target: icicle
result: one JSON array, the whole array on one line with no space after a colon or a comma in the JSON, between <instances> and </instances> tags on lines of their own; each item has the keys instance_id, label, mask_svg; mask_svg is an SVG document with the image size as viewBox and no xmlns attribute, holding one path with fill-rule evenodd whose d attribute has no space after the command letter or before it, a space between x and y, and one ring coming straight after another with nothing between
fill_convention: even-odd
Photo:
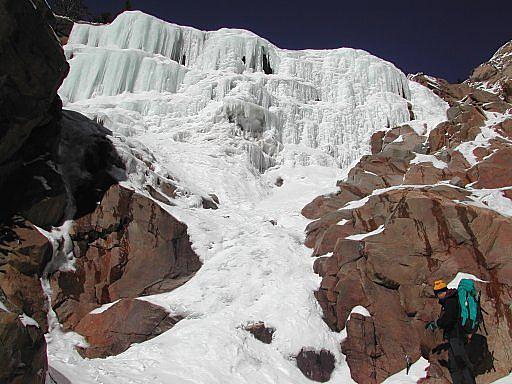
<instances>
[{"instance_id":1,"label":"icicle","mask_svg":"<svg viewBox=\"0 0 512 384\"><path fill-rule=\"evenodd\" d=\"M260 140L268 132L282 145L300 145L307 150L315 150L319 159L329 155L342 167L368 151L368 139L375 130L409 121L408 101L412 98L408 80L395 66L361 50L349 49L289 51L280 49L249 31L225 29L209 32L178 26L136 11L122 13L112 24L105 26L76 24L65 49L71 65L71 71L59 92L67 105L79 104L79 109L86 110L86 99L107 97L93 108L107 114L115 129L130 134L145 130L147 126L158 129L172 129L181 125L200 126L204 132L217 128L203 125L232 122L228 132L244 132L245 137Z\"/></svg>"}]
</instances>

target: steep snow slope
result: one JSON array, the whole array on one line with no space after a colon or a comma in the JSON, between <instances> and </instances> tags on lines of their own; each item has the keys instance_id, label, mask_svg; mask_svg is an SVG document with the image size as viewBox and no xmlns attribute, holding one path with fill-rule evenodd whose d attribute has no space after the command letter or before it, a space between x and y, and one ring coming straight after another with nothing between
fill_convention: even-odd
<instances>
[{"instance_id":1,"label":"steep snow slope","mask_svg":"<svg viewBox=\"0 0 512 384\"><path fill-rule=\"evenodd\" d=\"M248 154L253 165L261 171L278 162L289 161L297 163L346 166L366 151L369 134L377 129L401 123L410 119L408 107L412 95L407 79L395 66L361 50L349 49L289 51L277 48L269 42L247 31L226 29L210 32L205 32L164 22L140 12L125 12L110 25L103 26L76 24L65 48L72 69L59 92L66 106L106 121L106 125L130 135L163 130L173 134L173 140L187 142L191 137L224 142L236 135L240 136L232 146ZM301 146L298 150L283 153L283 147L291 144Z\"/></svg>"},{"instance_id":2,"label":"steep snow slope","mask_svg":"<svg viewBox=\"0 0 512 384\"><path fill-rule=\"evenodd\" d=\"M173 312L187 315L186 319L182 321L170 331L139 345L133 345L126 353L105 359L83 360L71 347L78 340L69 333L63 337L56 328L49 337L50 364L74 382L87 383L270 383L309 383L296 366L293 358L304 346L314 349L327 348L336 356L338 368L331 381L350 382L349 371L339 350L340 335L330 331L322 318L322 313L312 292L318 288L319 280L312 272L312 261L308 251L303 245L303 229L307 222L300 214L301 207L317 193L327 193L333 191L332 182L341 174L336 169L317 166L271 170L260 181L269 193L244 203L226 203L218 210L167 208L178 218L188 223L192 242L205 263L196 276L187 284L169 293L144 298ZM244 330L242 326L260 320L277 329L271 345L261 343ZM285 180L283 187L270 187L278 174ZM213 161L208 167L213 171L217 165ZM277 221L276 227L270 223L271 218Z\"/></svg>"},{"instance_id":3,"label":"steep snow slope","mask_svg":"<svg viewBox=\"0 0 512 384\"><path fill-rule=\"evenodd\" d=\"M56 324L48 337L50 364L76 383L309 383L295 365L294 358L303 347L330 350L336 358L336 368L330 382L352 382L339 345L343 334L331 332L323 320L321 310L313 294L321 280L313 273L309 250L303 246L306 221L299 212L314 196L330 192L348 164L367 152L371 132L410 120L409 102L416 117L415 128L428 129L444 118L447 105L425 88L410 84L402 73L392 65L363 51L350 49L291 51L283 50L247 31L222 29L211 33L169 24L139 12L125 12L110 26L76 25L65 48L72 70L59 92L67 106L102 122L119 136L131 136L130 142L141 142L155 155L156 172L168 173L199 195L215 194L221 199L218 211L196 209L197 202L185 196L177 207L162 206L188 225L192 242L205 265L190 282L170 293L143 298L187 317L171 330L112 358L85 361L72 348L79 339L74 333L62 334ZM277 329L272 344L263 345L240 327L254 321L263 321ZM278 175L285 180L281 189L273 184ZM127 183L133 188L140 188L134 175Z\"/></svg>"}]
</instances>

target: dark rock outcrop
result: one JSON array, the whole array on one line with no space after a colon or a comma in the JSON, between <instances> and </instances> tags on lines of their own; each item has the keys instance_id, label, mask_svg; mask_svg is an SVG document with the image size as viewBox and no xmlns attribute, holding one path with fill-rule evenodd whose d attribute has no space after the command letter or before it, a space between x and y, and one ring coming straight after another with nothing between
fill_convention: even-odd
<instances>
[{"instance_id":1,"label":"dark rock outcrop","mask_svg":"<svg viewBox=\"0 0 512 384\"><path fill-rule=\"evenodd\" d=\"M273 335L275 331L275 329L271 327L266 327L264 322L259 322L257 323L251 324L245 327L245 329L251 333L256 339L266 344L270 344L272 341Z\"/></svg>"},{"instance_id":2,"label":"dark rock outcrop","mask_svg":"<svg viewBox=\"0 0 512 384\"><path fill-rule=\"evenodd\" d=\"M75 330L86 338L90 347L77 349L83 357L92 358L102 358L122 353L134 343L139 343L151 339L172 328L176 323L182 319L180 316L171 316L162 308L146 301L129 299L122 299L101 313L85 315L76 326Z\"/></svg>"},{"instance_id":3,"label":"dark rock outcrop","mask_svg":"<svg viewBox=\"0 0 512 384\"><path fill-rule=\"evenodd\" d=\"M34 128L45 125L54 119L58 114L60 101L57 95L57 90L69 70L68 66L59 43L50 27L29 1L11 0L5 0L0 3L0 70L1 79L0 96L0 180L4 180L6 175L12 172L12 167L8 162L9 158L21 148Z\"/></svg>"},{"instance_id":4,"label":"dark rock outcrop","mask_svg":"<svg viewBox=\"0 0 512 384\"><path fill-rule=\"evenodd\" d=\"M65 45L67 42L73 27L74 21L67 17L55 14L53 12L46 1L47 0L31 0L41 15L44 20L49 24L59 39L61 43L61 45Z\"/></svg>"},{"instance_id":5,"label":"dark rock outcrop","mask_svg":"<svg viewBox=\"0 0 512 384\"><path fill-rule=\"evenodd\" d=\"M64 285L55 291L63 295L69 293L80 305L91 306L89 301L82 302L73 295L84 288L76 281L87 280L87 290L97 284L95 275L84 275L91 270L79 262L91 258L100 265L96 268L107 275L98 300L93 300L92 309L111 299L170 290L186 281L201 264L190 248L185 226L172 218L148 198L124 190L128 209L127 216L112 218L112 222L91 222L91 216L105 192L125 176L124 164L114 147L108 130L76 112L64 111L56 92L68 70L68 65L52 27L57 28L61 19L54 16L45 1L7 0L0 3L0 173L0 187L2 194L0 201L0 299L10 312L0 311L2 327L1 367L2 381L21 383L44 382L46 371L46 348L43 332L47 331L47 299L42 289L40 279L60 268L52 259L53 247L36 226L50 230L52 226L58 226L68 219L77 219L75 245L79 268L77 274L56 272L56 277L61 278ZM138 276L135 270L140 267L148 244L153 241L153 246L148 251L154 270ZM27 315L35 319L40 327L25 326L16 318ZM105 239L113 244L105 247L105 258L89 247L101 245ZM65 242L56 241L56 254L63 254ZM107 271L111 255L122 257ZM140 304L130 308L130 314L136 317ZM128 278L140 283L129 288ZM165 319L160 328L155 324L153 335L167 323ZM66 22L64 35L69 32L70 24ZM106 224L105 228L96 227L102 223ZM88 311L77 312L85 316ZM110 287L108 294L104 287Z\"/></svg>"},{"instance_id":6,"label":"dark rock outcrop","mask_svg":"<svg viewBox=\"0 0 512 384\"><path fill-rule=\"evenodd\" d=\"M13 218L12 222L5 224L0 224L0 292L12 306L11 311L16 309L19 314L25 313L36 320L43 330L47 330L47 313L46 298L41 286L40 278L47 263L52 255L52 246L48 241L31 223L20 218Z\"/></svg>"},{"instance_id":7,"label":"dark rock outcrop","mask_svg":"<svg viewBox=\"0 0 512 384\"><path fill-rule=\"evenodd\" d=\"M76 112L64 111L60 120L51 122L34 130L23 146L9 161L11 167L16 171L5 177L1 186L2 190L6 197L0 201L0 220L19 214L38 226L48 229L52 226L59 226L65 218L69 219L81 216L95 209L96 203L110 186L117 182L116 171L123 169L124 165L108 137L111 132ZM70 203L73 207L73 216L65 217Z\"/></svg>"},{"instance_id":8,"label":"dark rock outcrop","mask_svg":"<svg viewBox=\"0 0 512 384\"><path fill-rule=\"evenodd\" d=\"M0 382L12 384L44 384L46 379L47 362L46 351L46 344L43 331L39 328L35 326L23 324L18 314L4 311L0 309Z\"/></svg>"},{"instance_id":9,"label":"dark rock outcrop","mask_svg":"<svg viewBox=\"0 0 512 384\"><path fill-rule=\"evenodd\" d=\"M303 348L297 356L296 358L297 366L306 377L317 382L324 382L329 381L332 372L335 366L335 359L331 352L323 349L320 351L311 350Z\"/></svg>"},{"instance_id":10,"label":"dark rock outcrop","mask_svg":"<svg viewBox=\"0 0 512 384\"><path fill-rule=\"evenodd\" d=\"M51 256L52 248L46 238L33 226L43 223L48 225L57 224L66 205L61 177L49 164L52 159L46 154L56 151L57 145L54 138L58 136L60 129L57 124L61 117L61 102L56 93L69 68L59 43L45 18L52 16L41 9L35 9L32 2L24 0L5 0L0 3L0 188L0 299L10 312L0 310L0 381L12 383L45 383L47 364L44 332L47 328L46 311L46 298L41 287L40 277ZM26 315L33 317L40 326L25 325L19 318ZM20 196L26 197L31 202L21 202ZM23 174L27 178L21 181L18 177ZM37 208L30 204L40 202ZM21 217L15 214L27 213ZM26 173L27 168L33 171Z\"/></svg>"}]
</instances>

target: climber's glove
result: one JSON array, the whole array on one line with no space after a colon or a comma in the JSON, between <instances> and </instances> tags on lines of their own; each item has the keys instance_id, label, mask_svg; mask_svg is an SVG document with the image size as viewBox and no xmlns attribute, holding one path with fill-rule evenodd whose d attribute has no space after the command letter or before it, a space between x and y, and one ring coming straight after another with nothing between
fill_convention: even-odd
<instances>
[{"instance_id":1,"label":"climber's glove","mask_svg":"<svg viewBox=\"0 0 512 384\"><path fill-rule=\"evenodd\" d=\"M433 331L437 329L438 327L436 322L434 321L430 321L430 322L426 324L425 329L427 329Z\"/></svg>"}]
</instances>

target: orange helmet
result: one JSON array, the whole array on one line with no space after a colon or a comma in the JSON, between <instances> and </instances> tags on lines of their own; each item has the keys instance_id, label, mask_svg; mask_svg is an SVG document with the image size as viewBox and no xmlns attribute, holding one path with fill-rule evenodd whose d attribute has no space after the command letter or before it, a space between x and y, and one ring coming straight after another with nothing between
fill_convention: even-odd
<instances>
[{"instance_id":1,"label":"orange helmet","mask_svg":"<svg viewBox=\"0 0 512 384\"><path fill-rule=\"evenodd\" d=\"M436 280L434 283L434 292L436 295L440 293L448 290L447 284L442 280Z\"/></svg>"}]
</instances>

